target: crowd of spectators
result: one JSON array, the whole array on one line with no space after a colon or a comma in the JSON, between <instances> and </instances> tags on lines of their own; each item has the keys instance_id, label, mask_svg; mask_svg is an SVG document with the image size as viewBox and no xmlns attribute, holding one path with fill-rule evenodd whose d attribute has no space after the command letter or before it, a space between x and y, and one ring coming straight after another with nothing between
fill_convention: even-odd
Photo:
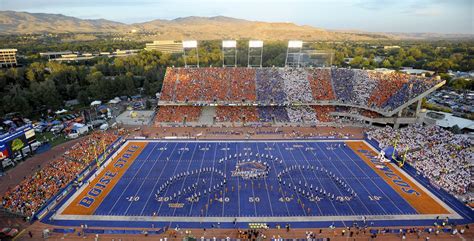
<instances>
[{"instance_id":1,"label":"crowd of spectators","mask_svg":"<svg viewBox=\"0 0 474 241\"><path fill-rule=\"evenodd\" d=\"M258 112L260 120L260 122L274 122L272 121L279 122L289 122L288 114L285 107L279 106L265 106L261 107L258 107Z\"/></svg>"},{"instance_id":2,"label":"crowd of spectators","mask_svg":"<svg viewBox=\"0 0 474 241\"><path fill-rule=\"evenodd\" d=\"M467 192L471 184L471 175L470 171L474 157L471 147L471 142L467 136L454 134L437 126L424 126L420 124L416 124L408 127L396 130L389 127L378 129L368 132L369 136L377 140L380 144L382 148L395 145L395 141L397 142L396 149L402 156L406 151L406 161L410 163L424 176L430 179L433 184L442 188L455 195L461 195Z\"/></svg>"},{"instance_id":3,"label":"crowd of spectators","mask_svg":"<svg viewBox=\"0 0 474 241\"><path fill-rule=\"evenodd\" d=\"M317 119L321 122L333 122L334 120L330 113L335 111L335 107L333 106L313 106L313 109L316 114Z\"/></svg>"},{"instance_id":4,"label":"crowd of spectators","mask_svg":"<svg viewBox=\"0 0 474 241\"><path fill-rule=\"evenodd\" d=\"M110 144L117 139L117 135L107 132L94 132L86 138L81 141L77 143L62 155L67 159L73 161L80 162L88 164L96 158L96 154L105 151L106 147Z\"/></svg>"},{"instance_id":5,"label":"crowd of spectators","mask_svg":"<svg viewBox=\"0 0 474 241\"><path fill-rule=\"evenodd\" d=\"M278 69L274 68L267 68L263 69L257 69L256 74L256 84L257 100L260 102L267 103L271 102L276 103L285 103L287 100L287 95L284 89L284 81Z\"/></svg>"},{"instance_id":6,"label":"crowd of spectators","mask_svg":"<svg viewBox=\"0 0 474 241\"><path fill-rule=\"evenodd\" d=\"M256 107L239 107L223 106L219 106L216 110L216 118L218 122L257 122L258 120L258 113Z\"/></svg>"},{"instance_id":7,"label":"crowd of spectators","mask_svg":"<svg viewBox=\"0 0 474 241\"><path fill-rule=\"evenodd\" d=\"M356 69L334 68L316 68L312 69L296 68L216 68L210 67L208 68L168 68L164 81L161 101L199 101L203 102L220 101L245 101L262 103L289 104L297 102L310 103L316 100L333 100L341 103L358 105L376 108L387 108L394 109L410 98L420 94L432 87L439 81L434 78L419 77L395 72L387 73Z\"/></svg>"},{"instance_id":8,"label":"crowd of spectators","mask_svg":"<svg viewBox=\"0 0 474 241\"><path fill-rule=\"evenodd\" d=\"M332 80L334 88L335 93L337 97L337 100L343 103L349 104L352 99L352 95L357 93L353 93L353 87L354 89L353 83L354 71L350 69L338 68L332 68L331 71Z\"/></svg>"},{"instance_id":9,"label":"crowd of spectators","mask_svg":"<svg viewBox=\"0 0 474 241\"><path fill-rule=\"evenodd\" d=\"M408 82L409 76L405 74L397 73L387 73L371 72L370 74L371 78L378 80L378 82L376 86L372 92L368 101L368 105L375 107L380 107L389 100L389 98L402 88L403 85Z\"/></svg>"},{"instance_id":10,"label":"crowd of spectators","mask_svg":"<svg viewBox=\"0 0 474 241\"><path fill-rule=\"evenodd\" d=\"M59 158L51 162L31 176L26 178L18 185L8 190L2 199L2 207L12 212L18 213L27 216L31 216L50 198L57 193L57 191L64 187L75 178L75 175L81 171L85 167L84 163L69 161L63 158Z\"/></svg>"},{"instance_id":11,"label":"crowd of spectators","mask_svg":"<svg viewBox=\"0 0 474 241\"><path fill-rule=\"evenodd\" d=\"M313 102L312 94L310 84L308 80L308 73L305 69L297 68L285 68L280 70L280 74L283 79L285 91L287 95L287 100L289 103L300 102L305 103L309 103Z\"/></svg>"},{"instance_id":12,"label":"crowd of spectators","mask_svg":"<svg viewBox=\"0 0 474 241\"><path fill-rule=\"evenodd\" d=\"M201 114L201 107L197 106L160 106L157 113L155 122L169 122L178 123L183 122L186 117L186 122L193 122L198 121Z\"/></svg>"},{"instance_id":13,"label":"crowd of spectators","mask_svg":"<svg viewBox=\"0 0 474 241\"><path fill-rule=\"evenodd\" d=\"M62 156L53 160L30 176L25 177L19 184L9 189L1 199L2 207L12 212L20 214L29 217L33 215L52 197L61 189L76 178L79 173L93 160L92 155L99 155L105 150L104 148L109 145L119 137L115 134L103 132L100 133L96 132L86 137L74 146Z\"/></svg>"},{"instance_id":14,"label":"crowd of spectators","mask_svg":"<svg viewBox=\"0 0 474 241\"><path fill-rule=\"evenodd\" d=\"M317 121L316 115L313 110L310 106L288 106L286 108L290 122L296 123L301 122L312 123L316 123Z\"/></svg>"},{"instance_id":15,"label":"crowd of spectators","mask_svg":"<svg viewBox=\"0 0 474 241\"><path fill-rule=\"evenodd\" d=\"M210 67L208 68L168 68L163 83L162 94L160 99L164 101L177 101L181 102L188 101L204 101L208 102L217 101L256 101L255 78L256 69L246 68L216 68Z\"/></svg>"},{"instance_id":16,"label":"crowd of spectators","mask_svg":"<svg viewBox=\"0 0 474 241\"><path fill-rule=\"evenodd\" d=\"M372 118L381 117L375 111L390 111L395 109L431 88L440 81L435 78L418 77L396 72L380 72L356 69L332 68L210 68L168 68L164 81L161 101L176 102L196 102L200 105L223 104L235 104L235 102L258 105L252 108L236 107L222 108L218 106L216 117L218 122L249 122L257 121L264 122L329 122L331 118L328 113L339 109L332 107L296 107L297 104L310 104L316 101L330 101L334 104L342 104L359 106L375 110L352 110L350 114L357 114ZM158 111L156 122L181 123L185 116L188 122L198 121L202 109L198 107L161 107Z\"/></svg>"},{"instance_id":17,"label":"crowd of spectators","mask_svg":"<svg viewBox=\"0 0 474 241\"><path fill-rule=\"evenodd\" d=\"M331 79L331 69L327 68L317 68L313 69L308 69L308 80L309 80L314 100L335 100L335 97Z\"/></svg>"}]
</instances>

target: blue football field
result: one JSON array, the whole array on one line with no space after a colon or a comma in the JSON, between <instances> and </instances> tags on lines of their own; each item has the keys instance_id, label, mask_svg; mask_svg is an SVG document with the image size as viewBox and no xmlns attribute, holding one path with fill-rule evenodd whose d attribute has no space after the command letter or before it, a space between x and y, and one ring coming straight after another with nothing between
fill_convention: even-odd
<instances>
[{"instance_id":1,"label":"blue football field","mask_svg":"<svg viewBox=\"0 0 474 241\"><path fill-rule=\"evenodd\" d=\"M267 217L393 215L417 214L416 210L386 183L382 178L342 141L207 141L167 141L165 142L149 142L115 186L95 211L94 215L117 216L230 217Z\"/></svg>"}]
</instances>

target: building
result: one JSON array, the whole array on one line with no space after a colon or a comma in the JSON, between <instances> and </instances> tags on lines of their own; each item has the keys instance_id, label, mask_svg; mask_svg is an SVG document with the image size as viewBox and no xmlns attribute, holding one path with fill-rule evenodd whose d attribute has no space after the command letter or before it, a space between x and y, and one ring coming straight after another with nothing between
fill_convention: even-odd
<instances>
[{"instance_id":1,"label":"building","mask_svg":"<svg viewBox=\"0 0 474 241\"><path fill-rule=\"evenodd\" d=\"M15 67L17 66L17 62L16 55L17 49L0 49L0 68L4 68Z\"/></svg>"},{"instance_id":2,"label":"building","mask_svg":"<svg viewBox=\"0 0 474 241\"><path fill-rule=\"evenodd\" d=\"M401 67L403 68L399 71L401 72L412 75L425 75L427 74L431 76L435 74L435 72L433 71L421 69L415 69L411 67Z\"/></svg>"},{"instance_id":3,"label":"building","mask_svg":"<svg viewBox=\"0 0 474 241\"><path fill-rule=\"evenodd\" d=\"M49 60L60 58L64 55L73 54L73 52L71 51L61 51L57 52L46 52L40 53L40 56L43 58L47 58Z\"/></svg>"},{"instance_id":4,"label":"building","mask_svg":"<svg viewBox=\"0 0 474 241\"><path fill-rule=\"evenodd\" d=\"M117 49L116 51L111 53L112 54L108 56L111 57L125 57L137 54L140 50L136 49L127 50L123 50Z\"/></svg>"},{"instance_id":5,"label":"building","mask_svg":"<svg viewBox=\"0 0 474 241\"><path fill-rule=\"evenodd\" d=\"M397 49L402 48L399 46L395 45L391 45L389 46L384 46L384 50Z\"/></svg>"},{"instance_id":6,"label":"building","mask_svg":"<svg viewBox=\"0 0 474 241\"><path fill-rule=\"evenodd\" d=\"M183 52L183 48L182 43L181 41L165 40L164 41L160 40L161 41L153 41L153 43L146 43L146 45L145 50L149 51L154 50L159 51L165 53L179 53Z\"/></svg>"},{"instance_id":7,"label":"building","mask_svg":"<svg viewBox=\"0 0 474 241\"><path fill-rule=\"evenodd\" d=\"M431 111L427 111L422 114L423 119L423 123L430 125L430 124L434 124L440 126L444 128L452 128L455 126L457 126L461 132L466 133L472 133L474 130L474 121L456 116L450 113L441 112L437 111L433 111L429 110Z\"/></svg>"},{"instance_id":8,"label":"building","mask_svg":"<svg viewBox=\"0 0 474 241\"><path fill-rule=\"evenodd\" d=\"M70 62L84 61L93 59L101 56L110 58L113 57L126 57L131 56L136 54L140 51L139 49L123 50L117 49L116 51L112 52L89 53L83 53L67 51L56 52L52 52L40 53L40 56L47 58L49 61Z\"/></svg>"}]
</instances>

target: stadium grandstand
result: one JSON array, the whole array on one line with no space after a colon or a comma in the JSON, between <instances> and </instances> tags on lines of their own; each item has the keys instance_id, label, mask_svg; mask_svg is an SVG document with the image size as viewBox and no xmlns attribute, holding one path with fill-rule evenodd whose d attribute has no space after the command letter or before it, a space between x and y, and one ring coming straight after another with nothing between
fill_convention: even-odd
<instances>
[{"instance_id":1,"label":"stadium grandstand","mask_svg":"<svg viewBox=\"0 0 474 241\"><path fill-rule=\"evenodd\" d=\"M167 67L153 122L131 127L121 123L89 133L34 158L49 160L36 168L19 166L27 174L11 172L1 179L0 225L7 223L1 217L20 217L32 223L20 240L34 240L37 236L54 240L198 240L286 240L373 240L380 234L387 240L425 237L443 240L467 240L472 234L461 236L474 223L472 189L472 141L464 136L454 134L440 127L420 125L421 100L447 82L438 76L426 77L397 72L329 67L309 67L300 61L296 49L296 61L283 67L224 67L199 67L198 63L192 67ZM25 145L33 140L31 126L17 128L12 125L4 128L7 132L0 136L0 160L13 158ZM197 42L161 42L164 52L179 49L197 49ZM43 56L53 60L63 52L48 52ZM129 106L126 111L133 118L135 110ZM263 43L258 43L255 48L262 48Z\"/></svg>"},{"instance_id":2,"label":"stadium grandstand","mask_svg":"<svg viewBox=\"0 0 474 241\"><path fill-rule=\"evenodd\" d=\"M446 83L438 77L426 77L409 75L395 72L385 73L369 70L337 68L230 68L170 68L166 72L164 80L155 123L159 125L173 124L194 125L227 123L242 124L260 123L281 124L327 124L342 119L353 120L368 124L376 123L398 125L415 123L420 110L421 99Z\"/></svg>"}]
</instances>

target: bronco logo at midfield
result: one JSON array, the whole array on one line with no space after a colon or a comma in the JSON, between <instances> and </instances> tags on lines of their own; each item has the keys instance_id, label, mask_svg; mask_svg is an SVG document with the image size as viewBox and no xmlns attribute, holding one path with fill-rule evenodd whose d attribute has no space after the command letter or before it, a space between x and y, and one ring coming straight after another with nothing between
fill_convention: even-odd
<instances>
[{"instance_id":1,"label":"bronco logo at midfield","mask_svg":"<svg viewBox=\"0 0 474 241\"><path fill-rule=\"evenodd\" d=\"M266 162L256 161L242 161L244 162L239 162L237 163L234 171L232 171L232 176L239 176L243 178L244 179L259 178L263 178L267 176L269 172L269 166Z\"/></svg>"}]
</instances>

